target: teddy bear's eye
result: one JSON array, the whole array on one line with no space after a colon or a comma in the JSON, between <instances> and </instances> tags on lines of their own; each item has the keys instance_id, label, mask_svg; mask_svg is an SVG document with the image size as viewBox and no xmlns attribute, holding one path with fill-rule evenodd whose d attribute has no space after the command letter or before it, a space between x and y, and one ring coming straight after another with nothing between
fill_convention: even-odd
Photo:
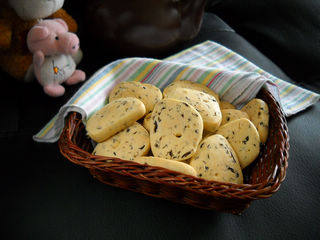
<instances>
[{"instance_id":1,"label":"teddy bear's eye","mask_svg":"<svg viewBox=\"0 0 320 240\"><path fill-rule=\"evenodd\" d=\"M59 37L57 36L56 35L55 40L59 40Z\"/></svg>"}]
</instances>

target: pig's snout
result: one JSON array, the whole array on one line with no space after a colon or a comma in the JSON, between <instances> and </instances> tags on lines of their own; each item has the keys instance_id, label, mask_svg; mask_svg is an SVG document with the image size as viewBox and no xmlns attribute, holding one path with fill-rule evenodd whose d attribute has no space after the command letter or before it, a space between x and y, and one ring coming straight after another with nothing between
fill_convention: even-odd
<instances>
[{"instance_id":1,"label":"pig's snout","mask_svg":"<svg viewBox=\"0 0 320 240\"><path fill-rule=\"evenodd\" d=\"M59 36L59 43L60 51L63 53L69 54L73 54L77 52L80 46L79 39L75 34L67 32Z\"/></svg>"}]
</instances>

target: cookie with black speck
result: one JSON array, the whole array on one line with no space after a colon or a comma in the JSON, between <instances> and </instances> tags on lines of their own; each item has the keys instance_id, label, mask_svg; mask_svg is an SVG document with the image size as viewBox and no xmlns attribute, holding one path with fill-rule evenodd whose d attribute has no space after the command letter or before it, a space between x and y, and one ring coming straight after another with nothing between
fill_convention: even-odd
<instances>
[{"instance_id":1,"label":"cookie with black speck","mask_svg":"<svg viewBox=\"0 0 320 240\"><path fill-rule=\"evenodd\" d=\"M236 153L236 154L239 159L240 164L242 168L244 168L254 161L259 154L260 150L260 139L258 131L250 120L244 118L240 118L242 119L235 120L220 127L216 133L222 135L227 138L232 147Z\"/></svg>"},{"instance_id":2,"label":"cookie with black speck","mask_svg":"<svg viewBox=\"0 0 320 240\"><path fill-rule=\"evenodd\" d=\"M151 113L156 103L159 102L162 98L162 93L160 89L155 86L151 84L136 82L121 82L113 88L109 95L109 102L111 102L117 99L125 97L133 97L137 98L143 102L146 108L146 114Z\"/></svg>"},{"instance_id":3,"label":"cookie with black speck","mask_svg":"<svg viewBox=\"0 0 320 240\"><path fill-rule=\"evenodd\" d=\"M220 105L220 100L219 95L205 85L199 83L186 80L178 80L169 84L163 91L163 97L166 98L170 92L176 88L185 88L197 90L210 95L214 97L215 101Z\"/></svg>"},{"instance_id":4,"label":"cookie with black speck","mask_svg":"<svg viewBox=\"0 0 320 240\"><path fill-rule=\"evenodd\" d=\"M147 114L144 118L143 123L143 125L145 128L146 129L150 132L151 117L152 113Z\"/></svg>"},{"instance_id":5,"label":"cookie with black speck","mask_svg":"<svg viewBox=\"0 0 320 240\"><path fill-rule=\"evenodd\" d=\"M132 160L137 157L141 156L145 156L149 152L150 148L150 137L148 131L140 124L136 122L131 126L123 130L105 141L98 144L93 151L94 155L97 155L109 157L115 157L126 160Z\"/></svg>"},{"instance_id":6,"label":"cookie with black speck","mask_svg":"<svg viewBox=\"0 0 320 240\"><path fill-rule=\"evenodd\" d=\"M225 124L241 118L244 118L249 119L249 117L247 113L240 110L234 109L223 109L225 110L221 110L222 116L222 121L220 126L223 126Z\"/></svg>"},{"instance_id":7,"label":"cookie with black speck","mask_svg":"<svg viewBox=\"0 0 320 240\"><path fill-rule=\"evenodd\" d=\"M260 137L261 142L264 143L267 141L269 128L269 109L267 103L260 99L254 98L244 106L241 110L247 113L250 119L254 125L256 127Z\"/></svg>"},{"instance_id":8,"label":"cookie with black speck","mask_svg":"<svg viewBox=\"0 0 320 240\"><path fill-rule=\"evenodd\" d=\"M152 119L150 126L150 140L152 152L155 157L170 159L180 161L191 158L195 152L199 143L202 139L203 123L201 115L197 112L195 108L187 103L174 99L168 98L160 101L155 107L152 113L151 119Z\"/></svg>"},{"instance_id":9,"label":"cookie with black speck","mask_svg":"<svg viewBox=\"0 0 320 240\"><path fill-rule=\"evenodd\" d=\"M166 98L171 98L186 102L194 107L200 114L203 120L204 130L211 132L215 132L221 124L222 116L219 105L215 98L213 96L194 89L183 88L181 87L177 87L167 92Z\"/></svg>"},{"instance_id":10,"label":"cookie with black speck","mask_svg":"<svg viewBox=\"0 0 320 240\"><path fill-rule=\"evenodd\" d=\"M204 139L200 144L200 146L194 156L190 160L190 165L197 171L197 176L210 181L211 180L222 182L241 184L243 183L243 176L241 168L236 154L226 139L221 135L215 134Z\"/></svg>"},{"instance_id":11,"label":"cookie with black speck","mask_svg":"<svg viewBox=\"0 0 320 240\"><path fill-rule=\"evenodd\" d=\"M86 124L86 131L90 138L97 142L102 142L131 125L138 120L144 116L146 111L145 106L139 99L130 97L117 99L109 103L99 110L92 115L88 120Z\"/></svg>"}]
</instances>

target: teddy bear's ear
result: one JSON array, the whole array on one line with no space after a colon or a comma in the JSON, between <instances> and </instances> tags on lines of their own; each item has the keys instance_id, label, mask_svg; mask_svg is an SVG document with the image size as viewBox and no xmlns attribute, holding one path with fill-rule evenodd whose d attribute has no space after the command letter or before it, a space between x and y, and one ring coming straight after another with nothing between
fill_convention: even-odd
<instances>
[{"instance_id":1,"label":"teddy bear's ear","mask_svg":"<svg viewBox=\"0 0 320 240\"><path fill-rule=\"evenodd\" d=\"M58 18L54 19L54 20L59 23L64 27L67 32L68 30L68 26L64 20L60 18Z\"/></svg>"},{"instance_id":2,"label":"teddy bear's ear","mask_svg":"<svg viewBox=\"0 0 320 240\"><path fill-rule=\"evenodd\" d=\"M47 38L49 35L50 34L48 29L46 27L42 26L35 26L29 31L27 39L29 43L30 42L34 42L42 40Z\"/></svg>"}]
</instances>

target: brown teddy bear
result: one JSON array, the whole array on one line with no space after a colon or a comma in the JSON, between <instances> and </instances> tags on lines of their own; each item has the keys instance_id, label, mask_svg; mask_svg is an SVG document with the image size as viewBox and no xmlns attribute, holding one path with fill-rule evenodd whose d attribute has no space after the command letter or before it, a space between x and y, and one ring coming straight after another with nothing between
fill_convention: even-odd
<instances>
[{"instance_id":1,"label":"brown teddy bear","mask_svg":"<svg viewBox=\"0 0 320 240\"><path fill-rule=\"evenodd\" d=\"M50 1L44 0L7 0L9 1L0 0L0 68L16 79L29 81L34 77L32 66L32 53L29 52L26 41L29 30L37 23L39 19L48 18L50 19L55 18L62 18L67 23L70 32L77 32L77 22L64 10L62 8L64 0L54 0Z\"/></svg>"}]
</instances>

